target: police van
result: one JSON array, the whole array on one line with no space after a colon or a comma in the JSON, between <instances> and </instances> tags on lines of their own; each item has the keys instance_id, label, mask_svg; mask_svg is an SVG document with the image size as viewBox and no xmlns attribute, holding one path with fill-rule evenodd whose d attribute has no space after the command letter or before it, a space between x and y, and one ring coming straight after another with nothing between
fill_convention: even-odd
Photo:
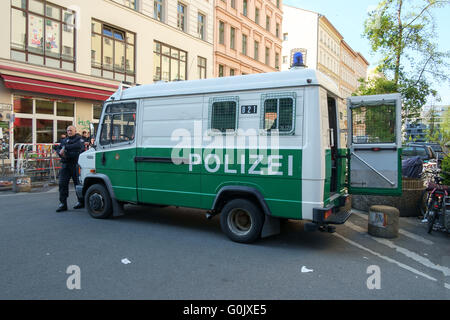
<instances>
[{"instance_id":1,"label":"police van","mask_svg":"<svg viewBox=\"0 0 450 320\"><path fill-rule=\"evenodd\" d=\"M81 184L75 188L79 197L84 198L85 206L92 217L101 219L124 214L123 205L127 203L199 208L210 218L219 214L222 231L233 241L247 243L279 233L281 219L305 220L305 229L334 232L334 225L345 223L351 214L348 194L401 195L401 98L399 94L352 97L346 100L340 99L338 86L322 72L301 67L294 67L289 71L209 79L150 84L117 90L104 104L94 147L79 156Z\"/></svg>"}]
</instances>

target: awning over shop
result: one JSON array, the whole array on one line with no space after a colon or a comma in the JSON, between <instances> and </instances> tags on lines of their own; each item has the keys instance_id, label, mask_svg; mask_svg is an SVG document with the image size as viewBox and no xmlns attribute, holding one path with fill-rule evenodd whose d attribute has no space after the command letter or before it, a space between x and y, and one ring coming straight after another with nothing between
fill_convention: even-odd
<instances>
[{"instance_id":1,"label":"awning over shop","mask_svg":"<svg viewBox=\"0 0 450 320\"><path fill-rule=\"evenodd\" d=\"M103 101L110 97L114 91L110 91L85 87L40 80L2 74L0 75L4 80L5 87L10 89L34 92L71 97L80 98L92 100Z\"/></svg>"}]
</instances>

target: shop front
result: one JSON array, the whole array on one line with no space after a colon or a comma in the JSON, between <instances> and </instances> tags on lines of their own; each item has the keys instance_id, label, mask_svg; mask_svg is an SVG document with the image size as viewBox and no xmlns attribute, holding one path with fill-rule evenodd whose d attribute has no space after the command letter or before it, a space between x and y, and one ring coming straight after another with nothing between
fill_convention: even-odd
<instances>
[{"instance_id":1,"label":"shop front","mask_svg":"<svg viewBox=\"0 0 450 320\"><path fill-rule=\"evenodd\" d=\"M118 83L105 83L81 77L77 78L70 76L49 73L48 69L44 71L0 65L0 103L10 106L10 112L9 119L0 123L3 144L8 143L7 152L3 151L3 157L14 166L13 159L17 157L17 149L21 146L26 145L34 151L41 145L46 145L58 142L69 125L74 125L80 134L84 131L88 131L91 123L97 124L101 113L102 103L118 88Z\"/></svg>"}]
</instances>

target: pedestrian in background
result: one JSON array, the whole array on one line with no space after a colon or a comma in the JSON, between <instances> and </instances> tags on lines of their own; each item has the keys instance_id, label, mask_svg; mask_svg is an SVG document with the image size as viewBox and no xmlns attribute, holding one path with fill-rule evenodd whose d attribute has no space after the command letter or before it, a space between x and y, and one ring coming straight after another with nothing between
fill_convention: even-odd
<instances>
[{"instance_id":1,"label":"pedestrian in background","mask_svg":"<svg viewBox=\"0 0 450 320\"><path fill-rule=\"evenodd\" d=\"M91 140L89 135L87 131L85 129L82 133L82 138L84 141L84 151L87 151L89 149L90 145L90 140Z\"/></svg>"},{"instance_id":2,"label":"pedestrian in background","mask_svg":"<svg viewBox=\"0 0 450 320\"><path fill-rule=\"evenodd\" d=\"M69 195L69 183L71 178L75 186L79 184L78 173L78 160L80 153L84 151L84 139L76 132L76 128L70 125L67 129L67 138L63 139L57 151L61 159L62 166L59 177L59 197L60 203L57 208L56 212L66 211L68 209L67 204L67 199ZM80 198L74 208L75 209L83 208L85 206Z\"/></svg>"}]
</instances>

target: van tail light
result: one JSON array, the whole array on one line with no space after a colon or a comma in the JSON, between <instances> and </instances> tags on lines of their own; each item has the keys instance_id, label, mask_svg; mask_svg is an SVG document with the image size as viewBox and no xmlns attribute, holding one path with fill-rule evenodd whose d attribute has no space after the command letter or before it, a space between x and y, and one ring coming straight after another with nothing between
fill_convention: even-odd
<instances>
[{"instance_id":1,"label":"van tail light","mask_svg":"<svg viewBox=\"0 0 450 320\"><path fill-rule=\"evenodd\" d=\"M332 214L332 209L330 209L326 211L324 215L324 219L327 220Z\"/></svg>"}]
</instances>

